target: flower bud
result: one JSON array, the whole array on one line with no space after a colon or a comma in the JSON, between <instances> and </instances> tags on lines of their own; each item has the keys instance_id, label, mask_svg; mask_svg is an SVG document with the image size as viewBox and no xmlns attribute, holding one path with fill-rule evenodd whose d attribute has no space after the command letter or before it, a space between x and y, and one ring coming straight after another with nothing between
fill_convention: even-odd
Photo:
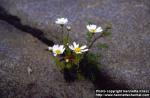
<instances>
[{"instance_id":1,"label":"flower bud","mask_svg":"<svg viewBox=\"0 0 150 98\"><path fill-rule=\"evenodd\" d=\"M71 30L71 26L68 26L66 27L69 32Z\"/></svg>"},{"instance_id":2,"label":"flower bud","mask_svg":"<svg viewBox=\"0 0 150 98\"><path fill-rule=\"evenodd\" d=\"M67 62L69 62L69 59L64 60Z\"/></svg>"}]
</instances>

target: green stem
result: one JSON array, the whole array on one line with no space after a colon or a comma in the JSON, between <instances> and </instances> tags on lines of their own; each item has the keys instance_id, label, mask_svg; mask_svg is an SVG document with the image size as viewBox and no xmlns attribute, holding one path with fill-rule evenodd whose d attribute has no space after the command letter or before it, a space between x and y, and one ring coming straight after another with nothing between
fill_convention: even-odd
<instances>
[{"instance_id":1,"label":"green stem","mask_svg":"<svg viewBox=\"0 0 150 98\"><path fill-rule=\"evenodd\" d=\"M93 45L99 38L103 37L103 34L102 34L97 37L92 41L91 42L88 46L88 49L90 49Z\"/></svg>"},{"instance_id":2,"label":"green stem","mask_svg":"<svg viewBox=\"0 0 150 98\"><path fill-rule=\"evenodd\" d=\"M61 39L61 43L63 43L64 33L64 25L61 25L62 32L61 36L62 38Z\"/></svg>"},{"instance_id":3,"label":"green stem","mask_svg":"<svg viewBox=\"0 0 150 98\"><path fill-rule=\"evenodd\" d=\"M90 32L87 32L90 34L87 39L87 41L88 45L89 45L94 36L95 35Z\"/></svg>"},{"instance_id":4,"label":"green stem","mask_svg":"<svg viewBox=\"0 0 150 98\"><path fill-rule=\"evenodd\" d=\"M67 39L67 43L69 43L69 34L70 32L68 30Z\"/></svg>"},{"instance_id":5,"label":"green stem","mask_svg":"<svg viewBox=\"0 0 150 98\"><path fill-rule=\"evenodd\" d=\"M77 55L77 61L78 59L77 64L77 69L79 69L79 65L80 59L80 55Z\"/></svg>"}]
</instances>

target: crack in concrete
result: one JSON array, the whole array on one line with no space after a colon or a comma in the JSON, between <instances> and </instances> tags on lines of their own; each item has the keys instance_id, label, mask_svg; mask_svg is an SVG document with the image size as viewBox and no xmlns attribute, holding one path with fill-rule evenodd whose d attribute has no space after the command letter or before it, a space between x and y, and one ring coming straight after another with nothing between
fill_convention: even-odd
<instances>
[{"instance_id":1,"label":"crack in concrete","mask_svg":"<svg viewBox=\"0 0 150 98\"><path fill-rule=\"evenodd\" d=\"M51 46L55 43L51 40L47 39L44 35L44 34L40 29L34 28L31 27L27 25L23 25L20 20L17 16L14 16L6 12L4 8L0 7L0 20L2 20L12 25L18 29L25 32L30 34L35 37L39 39L40 41L49 46Z\"/></svg>"}]
</instances>

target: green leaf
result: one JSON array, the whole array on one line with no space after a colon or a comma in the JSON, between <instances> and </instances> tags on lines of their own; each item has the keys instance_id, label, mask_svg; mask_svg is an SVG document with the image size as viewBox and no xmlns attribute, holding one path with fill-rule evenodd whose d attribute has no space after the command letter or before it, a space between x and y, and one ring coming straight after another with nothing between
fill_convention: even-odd
<instances>
[{"instance_id":1,"label":"green leaf","mask_svg":"<svg viewBox=\"0 0 150 98\"><path fill-rule=\"evenodd\" d=\"M105 43L100 43L96 46L98 46L98 48L108 48L108 45Z\"/></svg>"},{"instance_id":2,"label":"green leaf","mask_svg":"<svg viewBox=\"0 0 150 98\"><path fill-rule=\"evenodd\" d=\"M102 36L107 36L111 35L112 29L112 25L108 25L104 30L102 34L104 35Z\"/></svg>"},{"instance_id":3,"label":"green leaf","mask_svg":"<svg viewBox=\"0 0 150 98\"><path fill-rule=\"evenodd\" d=\"M93 24L93 22L89 21L88 20L88 25Z\"/></svg>"},{"instance_id":4,"label":"green leaf","mask_svg":"<svg viewBox=\"0 0 150 98\"><path fill-rule=\"evenodd\" d=\"M97 62L98 59L97 54L92 53L88 53L87 57L89 62Z\"/></svg>"},{"instance_id":5,"label":"green leaf","mask_svg":"<svg viewBox=\"0 0 150 98\"><path fill-rule=\"evenodd\" d=\"M77 75L78 80L84 80L85 79L83 75L82 74L78 72Z\"/></svg>"},{"instance_id":6,"label":"green leaf","mask_svg":"<svg viewBox=\"0 0 150 98\"><path fill-rule=\"evenodd\" d=\"M60 68L58 69L62 70L66 67L65 66L64 62L62 62L58 59L60 58L54 57L53 58L56 64L57 68Z\"/></svg>"},{"instance_id":7,"label":"green leaf","mask_svg":"<svg viewBox=\"0 0 150 98\"><path fill-rule=\"evenodd\" d=\"M111 34L111 32L109 31L104 31L103 34L103 36L110 36Z\"/></svg>"},{"instance_id":8,"label":"green leaf","mask_svg":"<svg viewBox=\"0 0 150 98\"><path fill-rule=\"evenodd\" d=\"M71 55L71 51L69 47L66 45L65 50L66 48L65 52L66 50L66 56L67 56Z\"/></svg>"},{"instance_id":9,"label":"green leaf","mask_svg":"<svg viewBox=\"0 0 150 98\"><path fill-rule=\"evenodd\" d=\"M68 63L66 65L65 63L65 68L70 69L72 68L72 64Z\"/></svg>"},{"instance_id":10,"label":"green leaf","mask_svg":"<svg viewBox=\"0 0 150 98\"><path fill-rule=\"evenodd\" d=\"M68 43L68 39L67 36L64 36L63 40L63 44L66 45Z\"/></svg>"},{"instance_id":11,"label":"green leaf","mask_svg":"<svg viewBox=\"0 0 150 98\"><path fill-rule=\"evenodd\" d=\"M104 56L102 54L98 53L95 55L99 58L102 58Z\"/></svg>"}]
</instances>

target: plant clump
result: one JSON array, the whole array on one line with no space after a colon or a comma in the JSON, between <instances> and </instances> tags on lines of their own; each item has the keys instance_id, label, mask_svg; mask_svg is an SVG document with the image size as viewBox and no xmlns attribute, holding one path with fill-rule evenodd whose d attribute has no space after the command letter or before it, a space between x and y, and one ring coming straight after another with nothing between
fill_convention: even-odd
<instances>
[{"instance_id":1,"label":"plant clump","mask_svg":"<svg viewBox=\"0 0 150 98\"><path fill-rule=\"evenodd\" d=\"M94 66L98 66L98 62L97 58L99 57L98 54L96 54L92 53L92 49L91 49L97 40L103 37L110 35L111 31L111 26L109 26L104 29L103 30L101 26L98 26L94 24L89 24L86 26L87 30L87 33L84 33L87 35L85 35L87 39L87 44L83 44L76 42L72 40L71 41L70 35L69 37L71 31L71 27L69 26L67 26L68 20L67 18L59 18L54 22L59 25L60 25L61 29L61 36L60 43L62 44L55 44L51 47L48 47L48 49L54 56L53 58L57 66L60 70L60 71L64 73L64 75L65 79L70 80L78 79L82 79L84 78L82 74L83 65L88 66L86 67ZM107 45L102 43L100 43L96 46L102 48L107 48ZM65 32L65 28L67 32L66 34ZM88 65L89 63L90 65L90 66ZM88 74L88 71L87 72Z\"/></svg>"}]
</instances>

